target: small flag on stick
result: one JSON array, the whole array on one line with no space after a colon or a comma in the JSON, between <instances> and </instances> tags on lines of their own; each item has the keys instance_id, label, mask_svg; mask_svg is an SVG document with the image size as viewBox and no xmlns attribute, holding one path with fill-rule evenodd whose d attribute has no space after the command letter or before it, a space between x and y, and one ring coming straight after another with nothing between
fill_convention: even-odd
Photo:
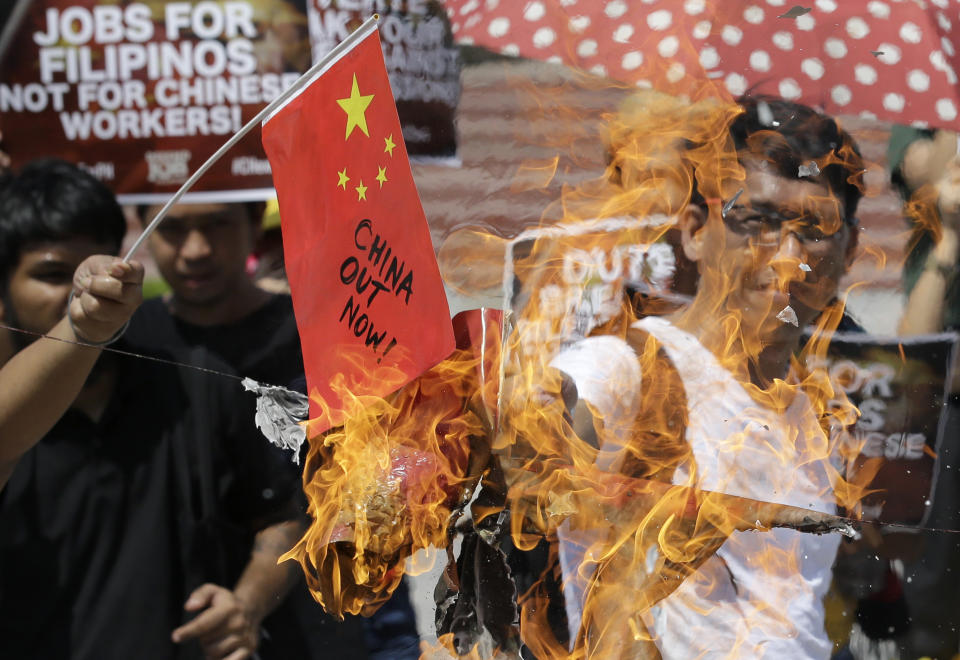
<instances>
[{"instance_id":1,"label":"small flag on stick","mask_svg":"<svg viewBox=\"0 0 960 660\"><path fill-rule=\"evenodd\" d=\"M263 143L272 168L280 208L286 268L300 334L310 402L309 437L344 422L346 398L388 395L448 356L454 348L452 325L427 223L416 191L375 23L360 28L368 34L352 34L353 46L329 61L304 88L263 120Z\"/></svg>"}]
</instances>

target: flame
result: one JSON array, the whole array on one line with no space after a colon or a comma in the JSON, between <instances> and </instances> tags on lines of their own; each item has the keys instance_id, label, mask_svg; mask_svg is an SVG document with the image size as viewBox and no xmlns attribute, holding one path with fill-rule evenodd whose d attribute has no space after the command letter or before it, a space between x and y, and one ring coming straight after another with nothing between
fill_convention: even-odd
<instances>
[{"instance_id":1,"label":"flame","mask_svg":"<svg viewBox=\"0 0 960 660\"><path fill-rule=\"evenodd\" d=\"M482 580L467 586L462 571L494 568L504 539L522 551L552 540L552 566L516 597L521 640L539 658L656 657L662 636L656 614L668 601L725 588L715 569L718 549L729 543L755 544L751 567L770 578L774 593L737 595L754 626L773 638L791 637L798 632L789 612L770 606L794 597L802 560L788 543L764 543L776 527L821 534L843 528L844 522L824 511L834 503L854 513L877 467L853 463L859 450L844 431L859 414L822 367L831 333L843 318L844 298L828 299L836 280L808 274L820 267L812 256L785 256L762 241L740 250L728 249L724 218L730 199L746 194L748 169L772 166L766 157L781 147L776 131L760 131L747 143L751 158L738 157L729 129L741 108L712 99L689 101L652 92L634 95L607 122L608 163L604 179L569 189L545 215L562 214L564 231L540 228L509 240L472 229L460 231L439 250L444 279L463 290L504 288L511 314L462 315L457 321L458 351L385 401L357 397L339 385L350 409L343 427L311 439L303 483L314 524L287 556L301 563L314 596L332 614L370 613L386 600L404 575L405 561L420 549L445 548L452 559L453 537L463 530L490 561L449 567L443 583L453 590L482 590ZM692 404L726 396L722 386L705 382L703 392L692 392L660 340L633 325L643 315L670 311L677 326L698 334L701 344L742 389L747 404L727 437L712 437L718 472L712 474L689 439ZM624 403L618 415L580 394L573 379L552 364L555 355L578 340L599 337L630 347L643 382L613 381L597 385ZM757 310L743 284L763 277L767 291L792 295L791 304L816 310L815 330L799 351L785 350L790 374L765 372L765 357L781 329L779 296L769 295ZM462 627L440 639L438 648L470 657L488 657L520 643L506 634L479 656L478 636L502 623L484 622L483 597L476 596L474 619L459 620L451 608L443 611ZM699 284L683 299L670 297L690 263L660 268L653 247L682 244L699 263ZM580 608L580 624L569 641L548 615L559 586ZM819 171L838 163L849 183L858 184L864 165L848 142L815 163ZM546 185L556 177L558 160L525 165L523 186ZM842 208L840 200L827 196L807 199L804 211ZM490 273L491 254L507 255L507 281ZM732 640L729 657L752 656L749 638ZM698 206L701 228L691 229L690 206ZM786 424L796 404L810 412ZM826 233L844 232L839 220ZM808 506L795 492L819 501Z\"/></svg>"},{"instance_id":2,"label":"flame","mask_svg":"<svg viewBox=\"0 0 960 660\"><path fill-rule=\"evenodd\" d=\"M390 400L354 396L343 383L335 384L334 390L346 398L347 423L324 435L310 438L310 448L304 471L304 489L314 523L303 538L281 560L294 559L302 565L310 589L330 614L370 614L390 596L404 574L403 561L420 549L446 546L447 524L453 510L464 505L471 480L476 480L490 450L484 443L490 434L483 389L477 380L484 360L460 349L455 354L397 392Z\"/></svg>"},{"instance_id":3,"label":"flame","mask_svg":"<svg viewBox=\"0 0 960 660\"><path fill-rule=\"evenodd\" d=\"M516 193L547 188L556 176L559 160L558 155L542 161L529 161L522 164L518 169L511 187L511 192Z\"/></svg>"},{"instance_id":4,"label":"flame","mask_svg":"<svg viewBox=\"0 0 960 660\"><path fill-rule=\"evenodd\" d=\"M915 250L920 239L928 235L934 245L941 240L943 227L938 206L940 193L936 185L929 183L923 185L911 195L910 199L904 205L904 215L914 223L914 229L910 236L910 241L905 254L909 255Z\"/></svg>"}]
</instances>

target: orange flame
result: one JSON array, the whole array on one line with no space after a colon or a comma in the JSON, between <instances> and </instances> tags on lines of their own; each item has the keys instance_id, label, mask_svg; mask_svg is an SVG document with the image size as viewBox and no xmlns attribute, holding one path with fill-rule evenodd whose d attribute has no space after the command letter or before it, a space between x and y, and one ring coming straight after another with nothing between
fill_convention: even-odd
<instances>
[{"instance_id":1,"label":"orange flame","mask_svg":"<svg viewBox=\"0 0 960 660\"><path fill-rule=\"evenodd\" d=\"M395 590L403 574L403 561L420 548L446 546L446 525L453 509L464 504L462 497L490 450L483 443L490 434L489 421L483 417L483 392L473 374L482 360L461 350L396 393L389 401L354 397L345 386L338 390L347 400L348 419L344 425L320 437L312 438L304 475L304 488L314 523L306 535L283 559L296 559L304 569L311 590L328 612L338 615L374 612Z\"/></svg>"},{"instance_id":2,"label":"orange flame","mask_svg":"<svg viewBox=\"0 0 960 660\"><path fill-rule=\"evenodd\" d=\"M656 657L661 632L654 614L683 585L684 597L723 588L712 571L719 549L735 536L746 544L777 528L824 533L842 524L823 510L829 500L855 512L873 473L863 464L849 480L846 469L858 452L843 432L856 418L857 412L818 364L843 313L843 299L829 299L838 278L806 276L803 267L817 255L783 255L761 241L735 250L723 223L728 201L741 195L749 205L748 172L762 171L779 135L763 130L750 139L747 158L735 151L728 127L742 109L710 99L693 103L650 92L634 97L608 119L607 144L610 156L605 179L568 190L557 204L566 230L534 232L509 240L472 231L460 233L439 251L444 278L464 290L497 288L502 273L490 274L490 254L506 255L510 280L503 282L511 314L501 324L488 315L471 317L459 330L458 352L383 402L344 395L351 407L344 427L312 439L303 481L315 524L287 556L302 563L311 590L329 613L370 613L389 597L404 573L404 561L421 548L447 548L467 508L483 543L498 546L493 520L508 512L510 542L522 551L550 539L563 586L581 585L581 623L568 641L548 618L551 592L547 572L519 597L519 624L523 642L540 658ZM691 332L741 388L745 403L739 428L713 440L720 470L707 489L701 481L708 470L689 439L692 410L727 391L709 382L692 392L663 342L633 322L651 312L673 311L675 324ZM643 382L613 381L596 385L624 403L618 415L577 391L577 382L551 362L571 342L600 336L627 347ZM784 348L780 375L765 371L765 360L789 320L777 319L778 302L788 293L815 312L815 331L799 352ZM781 592L802 568L792 546L759 543L750 560ZM772 610L766 598L740 595L753 622L771 636L790 637L797 629L788 612ZM690 263L659 270L653 245L678 245L700 264L697 287L681 282ZM837 220L825 228L824 246L844 231L839 201L828 195L806 199L803 210ZM855 184L864 170L859 157L847 143L816 165L840 164ZM557 160L526 167L527 185L546 185L556 174ZM761 310L741 284L761 271L768 280ZM695 295L689 305L662 304L670 289ZM478 651L447 635L439 644L464 655ZM748 639L731 641L730 656L751 655ZM697 227L689 214L695 191L703 199ZM797 501L795 490L810 494L820 505ZM812 471L823 477L797 486ZM626 296L627 287L641 291L641 298ZM798 406L805 412L788 424Z\"/></svg>"}]
</instances>

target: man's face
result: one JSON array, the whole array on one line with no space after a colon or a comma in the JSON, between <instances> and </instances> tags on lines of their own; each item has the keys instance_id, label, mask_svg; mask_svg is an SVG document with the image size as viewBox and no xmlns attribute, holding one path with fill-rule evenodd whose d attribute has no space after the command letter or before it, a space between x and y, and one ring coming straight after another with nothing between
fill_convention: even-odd
<instances>
[{"instance_id":1,"label":"man's face","mask_svg":"<svg viewBox=\"0 0 960 660\"><path fill-rule=\"evenodd\" d=\"M956 228L960 222L960 148L960 137L952 131L941 130L931 139L919 139L910 144L904 155L901 171L909 189L915 192L927 185L932 185L942 222L947 225Z\"/></svg>"},{"instance_id":2,"label":"man's face","mask_svg":"<svg viewBox=\"0 0 960 660\"><path fill-rule=\"evenodd\" d=\"M220 302L236 291L242 291L241 283L246 276L245 268L246 260L253 248L256 230L244 206L237 204L200 204L175 206L149 240L149 247L160 272L173 290L175 298L181 303L203 305ZM151 219L158 209L150 209L145 220Z\"/></svg>"},{"instance_id":3,"label":"man's face","mask_svg":"<svg viewBox=\"0 0 960 660\"><path fill-rule=\"evenodd\" d=\"M84 259L95 254L113 254L117 246L107 243L101 243L89 238L74 238L55 242L34 244L21 251L19 261L10 273L6 292L0 310L5 323L31 332L46 333L63 318L71 289L75 270ZM22 346L30 341L21 335L14 338L15 345Z\"/></svg>"},{"instance_id":4,"label":"man's face","mask_svg":"<svg viewBox=\"0 0 960 660\"><path fill-rule=\"evenodd\" d=\"M794 341L800 329L812 322L836 297L840 279L852 260L856 242L849 224L844 221L842 205L831 193L828 184L808 179L788 179L778 176L772 167L763 167L757 159L746 159L743 192L721 220L710 223L705 241L701 284L715 295L726 295L726 309L737 312L746 331L756 333L768 342L776 342L780 335L786 341ZM798 327L777 318L788 305L796 314Z\"/></svg>"}]
</instances>

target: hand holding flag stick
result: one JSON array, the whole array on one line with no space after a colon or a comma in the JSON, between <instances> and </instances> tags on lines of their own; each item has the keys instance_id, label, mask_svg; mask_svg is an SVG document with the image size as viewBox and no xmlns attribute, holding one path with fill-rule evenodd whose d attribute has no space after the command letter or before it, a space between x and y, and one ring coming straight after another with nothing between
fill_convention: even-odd
<instances>
[{"instance_id":1,"label":"hand holding flag stick","mask_svg":"<svg viewBox=\"0 0 960 660\"><path fill-rule=\"evenodd\" d=\"M226 142L195 171L171 197L141 233L124 257L124 262L129 262L138 249L157 228L169 212L207 171L248 133L256 126L309 84L314 78L318 76L360 41L371 33L379 19L379 15L375 14L370 17L357 29L310 68L288 88L265 107Z\"/></svg>"}]
</instances>

